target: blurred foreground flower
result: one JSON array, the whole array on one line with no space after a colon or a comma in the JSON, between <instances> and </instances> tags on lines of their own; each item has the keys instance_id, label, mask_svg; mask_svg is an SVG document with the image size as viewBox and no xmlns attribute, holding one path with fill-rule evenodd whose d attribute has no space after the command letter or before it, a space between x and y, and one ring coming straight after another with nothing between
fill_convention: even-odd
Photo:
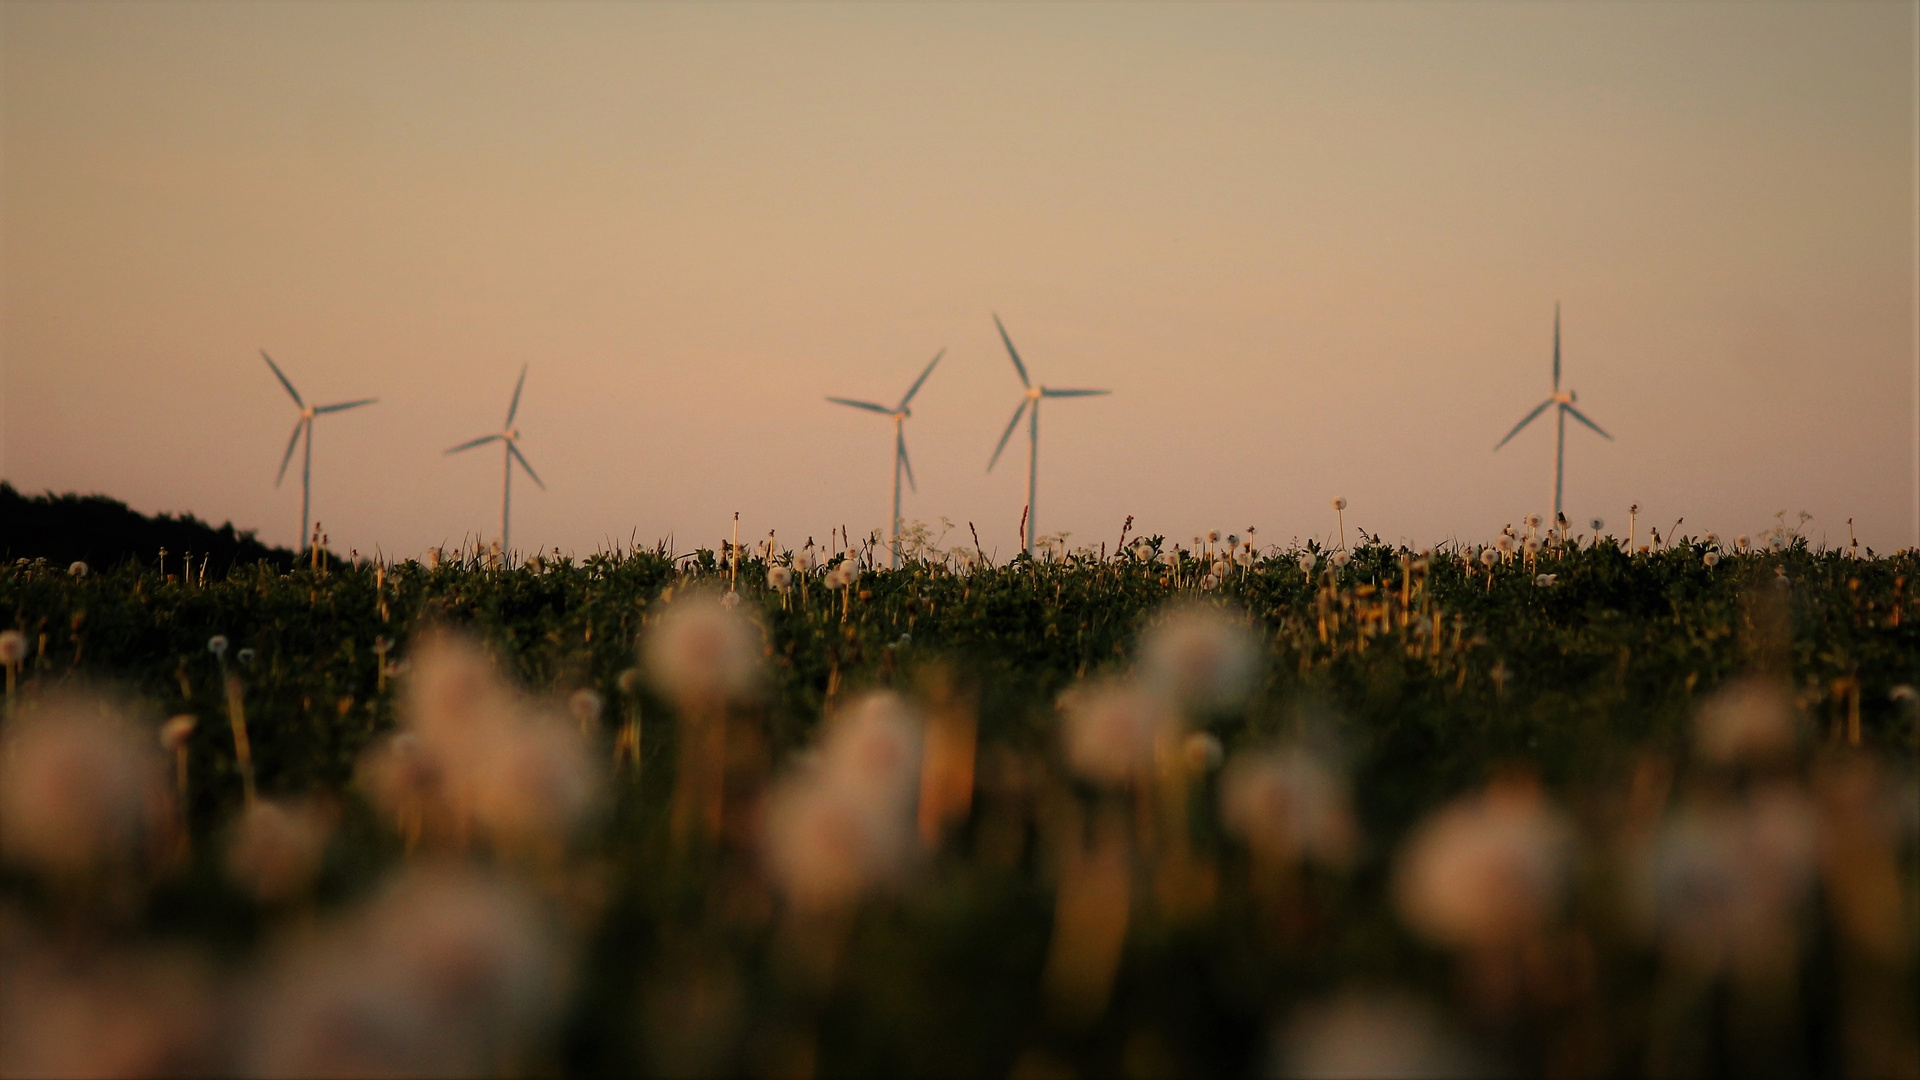
<instances>
[{"instance_id":1,"label":"blurred foreground flower","mask_svg":"<svg viewBox=\"0 0 1920 1080\"><path fill-rule=\"evenodd\" d=\"M1081 775L1098 782L1118 786L1148 774L1154 765L1157 746L1163 735L1178 730L1181 722L1164 697L1129 679L1111 678L1077 684L1062 694L1059 703L1064 719L1062 734L1068 764Z\"/></svg>"},{"instance_id":2,"label":"blurred foreground flower","mask_svg":"<svg viewBox=\"0 0 1920 1080\"><path fill-rule=\"evenodd\" d=\"M1798 953L1798 914L1815 878L1818 832L1812 805L1793 785L1769 784L1735 800L1704 796L1672 817L1655 841L1642 877L1641 912L1652 917L1667 956L1691 972L1712 972L1730 968L1741 978L1774 981L1787 978Z\"/></svg>"},{"instance_id":3,"label":"blurred foreground flower","mask_svg":"<svg viewBox=\"0 0 1920 1080\"><path fill-rule=\"evenodd\" d=\"M1262 868L1276 869L1312 860L1336 868L1346 868L1357 854L1357 833L1345 781L1319 759L1298 748L1237 755L1222 774L1220 797L1221 823L1246 842Z\"/></svg>"},{"instance_id":4,"label":"blurred foreground flower","mask_svg":"<svg viewBox=\"0 0 1920 1080\"><path fill-rule=\"evenodd\" d=\"M565 841L597 802L601 774L578 731L556 715L521 699L498 675L487 655L467 639L445 632L430 634L416 646L402 711L404 731L377 744L362 758L360 777L374 803L393 816L410 843L425 838L460 845L471 828L505 850L551 850Z\"/></svg>"},{"instance_id":5,"label":"blurred foreground flower","mask_svg":"<svg viewBox=\"0 0 1920 1080\"><path fill-rule=\"evenodd\" d=\"M294 900L305 894L318 874L333 827L333 814L315 803L260 799L244 807L229 840L226 867L229 875L265 904L278 904Z\"/></svg>"},{"instance_id":6,"label":"blurred foreground flower","mask_svg":"<svg viewBox=\"0 0 1920 1080\"><path fill-rule=\"evenodd\" d=\"M1782 687L1761 678L1746 678L1727 685L1703 704L1695 720L1695 747L1704 759L1719 765L1751 765L1776 763L1792 755L1798 736L1798 720L1793 704Z\"/></svg>"},{"instance_id":7,"label":"blurred foreground flower","mask_svg":"<svg viewBox=\"0 0 1920 1080\"><path fill-rule=\"evenodd\" d=\"M1443 1080L1476 1078L1500 1074L1456 1036L1431 1009L1408 997L1349 994L1333 1001L1303 1008L1279 1031L1273 1051L1270 1076L1292 1080Z\"/></svg>"},{"instance_id":8,"label":"blurred foreground flower","mask_svg":"<svg viewBox=\"0 0 1920 1080\"><path fill-rule=\"evenodd\" d=\"M857 699L830 721L816 758L784 782L769 798L766 832L768 873L791 903L810 912L846 907L871 889L897 883L915 850L922 730L921 719L900 695L882 690Z\"/></svg>"},{"instance_id":9,"label":"blurred foreground flower","mask_svg":"<svg viewBox=\"0 0 1920 1080\"><path fill-rule=\"evenodd\" d=\"M670 829L676 845L685 845L697 836L716 843L725 830L727 777L729 758L729 707L753 700L761 689L762 644L757 626L708 591L697 591L674 598L641 642L642 659L651 681L677 706L679 755L670 810Z\"/></svg>"},{"instance_id":10,"label":"blurred foreground flower","mask_svg":"<svg viewBox=\"0 0 1920 1080\"><path fill-rule=\"evenodd\" d=\"M760 688L762 646L756 629L750 621L724 606L716 594L702 590L674 599L642 642L642 658L648 675L657 688L683 710L706 710L752 699Z\"/></svg>"},{"instance_id":11,"label":"blurred foreground flower","mask_svg":"<svg viewBox=\"0 0 1920 1080\"><path fill-rule=\"evenodd\" d=\"M135 877L172 852L175 833L165 765L151 736L127 720L111 702L91 696L71 695L34 703L8 724L0 743L0 849L9 861L53 879L70 882Z\"/></svg>"},{"instance_id":12,"label":"blurred foreground flower","mask_svg":"<svg viewBox=\"0 0 1920 1080\"><path fill-rule=\"evenodd\" d=\"M523 1070L542 1044L566 997L568 965L557 931L531 896L516 886L479 871L446 866L406 869L361 910L288 949L269 969L252 1004L249 1042L240 1067L249 1076L476 1076Z\"/></svg>"},{"instance_id":13,"label":"blurred foreground flower","mask_svg":"<svg viewBox=\"0 0 1920 1080\"><path fill-rule=\"evenodd\" d=\"M0 927L0 1077L126 1077L215 1075L218 1070L218 1015L210 965L193 953L177 949L118 952L97 949L66 950L18 938L17 927Z\"/></svg>"},{"instance_id":14,"label":"blurred foreground flower","mask_svg":"<svg viewBox=\"0 0 1920 1080\"><path fill-rule=\"evenodd\" d=\"M1466 950L1499 950L1525 941L1552 919L1560 904L1572 856L1573 831L1530 778L1510 778L1492 782L1482 793L1456 801L1418 827L1401 854L1395 880L1395 896L1402 914L1414 929L1437 943Z\"/></svg>"},{"instance_id":15,"label":"blurred foreground flower","mask_svg":"<svg viewBox=\"0 0 1920 1080\"><path fill-rule=\"evenodd\" d=\"M1165 694L1180 707L1205 712L1236 707L1244 701L1253 688L1260 661L1256 640L1243 622L1208 604L1178 605L1144 633L1139 660L1140 677L1146 686Z\"/></svg>"}]
</instances>

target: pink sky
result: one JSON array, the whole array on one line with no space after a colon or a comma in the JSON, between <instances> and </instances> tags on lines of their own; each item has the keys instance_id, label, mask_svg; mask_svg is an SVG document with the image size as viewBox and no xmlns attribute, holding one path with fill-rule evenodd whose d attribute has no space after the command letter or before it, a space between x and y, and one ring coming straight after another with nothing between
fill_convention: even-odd
<instances>
[{"instance_id":1,"label":"pink sky","mask_svg":"<svg viewBox=\"0 0 1920 1080\"><path fill-rule=\"evenodd\" d=\"M906 516L975 523L988 546L1011 553L1026 490L1021 446L989 476L984 465L1019 393L990 317L997 310L1041 381L1113 388L1111 398L1049 403L1042 434L1040 530L1111 543L1128 513L1150 534L1258 528L1273 543L1332 532L1331 497L1349 498L1348 521L1393 539L1484 538L1551 501L1552 425L1491 448L1548 390L1553 304L1563 304L1566 383L1617 442L1568 431L1567 512L1623 530L1632 501L1648 521L1739 534L1809 510L1814 535L1890 548L1913 542L1913 9L1908 4L506 5L288 4L0 6L1 474L22 490L103 491L147 511L188 511L296 542L300 488L272 482L295 412L256 352L266 346L310 400L383 399L317 425L313 502L336 547L406 554L498 531L499 461L490 450L448 459L445 447L497 429L521 363L531 365L518 427L548 491L515 482L515 546L591 550L611 538L712 543L741 511L744 535L797 540L885 526L892 437L886 420L826 404L827 394L892 401L939 347L949 349L907 428L919 483Z\"/></svg>"}]
</instances>

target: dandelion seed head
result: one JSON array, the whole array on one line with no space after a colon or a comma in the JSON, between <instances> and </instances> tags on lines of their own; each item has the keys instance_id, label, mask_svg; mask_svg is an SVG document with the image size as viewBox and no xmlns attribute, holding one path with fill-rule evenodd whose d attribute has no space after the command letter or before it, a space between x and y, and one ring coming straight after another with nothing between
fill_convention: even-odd
<instances>
[{"instance_id":1,"label":"dandelion seed head","mask_svg":"<svg viewBox=\"0 0 1920 1080\"><path fill-rule=\"evenodd\" d=\"M1347 867L1357 852L1358 835L1345 779L1318 757L1296 748L1237 754L1222 774L1219 802L1222 825L1245 842L1261 860L1271 865L1288 865L1309 860L1336 867Z\"/></svg>"},{"instance_id":2,"label":"dandelion seed head","mask_svg":"<svg viewBox=\"0 0 1920 1080\"><path fill-rule=\"evenodd\" d=\"M89 571L88 565L83 561L74 561L69 568L69 575L76 579L81 579L86 577Z\"/></svg>"},{"instance_id":3,"label":"dandelion seed head","mask_svg":"<svg viewBox=\"0 0 1920 1080\"><path fill-rule=\"evenodd\" d=\"M1695 748L1707 760L1719 764L1754 763L1780 759L1793 751L1797 736L1798 721L1792 702L1778 685L1759 679L1741 679L1719 690L1700 707L1694 721Z\"/></svg>"},{"instance_id":4,"label":"dandelion seed head","mask_svg":"<svg viewBox=\"0 0 1920 1080\"><path fill-rule=\"evenodd\" d=\"M1334 1000L1301 1008L1275 1035L1271 1075L1285 1079L1391 1077L1407 1080L1463 1080L1500 1073L1458 1037L1431 1008L1407 996L1348 993Z\"/></svg>"},{"instance_id":5,"label":"dandelion seed head","mask_svg":"<svg viewBox=\"0 0 1920 1080\"><path fill-rule=\"evenodd\" d=\"M1530 530L1536 529L1541 525L1542 521L1541 517L1537 514L1528 514L1524 519L1525 526Z\"/></svg>"},{"instance_id":6,"label":"dandelion seed head","mask_svg":"<svg viewBox=\"0 0 1920 1080\"><path fill-rule=\"evenodd\" d=\"M1442 945L1475 950L1508 947L1527 938L1554 916L1560 902L1571 863L1573 833L1563 817L1547 803L1537 784L1529 780L1504 780L1441 810L1417 828L1401 854L1396 868L1395 895L1401 912L1413 929Z\"/></svg>"},{"instance_id":7,"label":"dandelion seed head","mask_svg":"<svg viewBox=\"0 0 1920 1080\"><path fill-rule=\"evenodd\" d=\"M477 869L432 864L405 869L358 910L338 919L278 959L258 993L239 1071L251 1075L479 1075L509 1072L548 1034L566 996L567 963L555 928L537 900L521 887Z\"/></svg>"},{"instance_id":8,"label":"dandelion seed head","mask_svg":"<svg viewBox=\"0 0 1920 1080\"><path fill-rule=\"evenodd\" d=\"M1737 551L1741 553L1745 553L1749 551L1751 547L1751 538L1744 534L1741 534L1735 538L1735 546Z\"/></svg>"},{"instance_id":9,"label":"dandelion seed head","mask_svg":"<svg viewBox=\"0 0 1920 1080\"><path fill-rule=\"evenodd\" d=\"M218 658L223 658L229 649L229 641L225 635L215 634L208 639L207 646L208 651Z\"/></svg>"},{"instance_id":10,"label":"dandelion seed head","mask_svg":"<svg viewBox=\"0 0 1920 1080\"><path fill-rule=\"evenodd\" d=\"M1303 551L1296 560L1299 567L1303 573L1311 574L1317 562L1315 554L1309 551Z\"/></svg>"},{"instance_id":11,"label":"dandelion seed head","mask_svg":"<svg viewBox=\"0 0 1920 1080\"><path fill-rule=\"evenodd\" d=\"M1333 552L1329 557L1329 560L1336 569L1344 568L1350 562L1352 557L1350 552L1344 549Z\"/></svg>"},{"instance_id":12,"label":"dandelion seed head","mask_svg":"<svg viewBox=\"0 0 1920 1080\"><path fill-rule=\"evenodd\" d=\"M1481 550L1479 560L1484 567L1491 567L1499 561L1499 554L1494 548L1488 547Z\"/></svg>"},{"instance_id":13,"label":"dandelion seed head","mask_svg":"<svg viewBox=\"0 0 1920 1080\"><path fill-rule=\"evenodd\" d=\"M225 866L228 875L263 903L279 904L305 894L318 874L332 830L332 816L315 804L259 799L244 808L228 841Z\"/></svg>"},{"instance_id":14,"label":"dandelion seed head","mask_svg":"<svg viewBox=\"0 0 1920 1080\"><path fill-rule=\"evenodd\" d=\"M1596 517L1590 520L1590 530L1597 534L1603 530L1605 526L1605 522L1602 518Z\"/></svg>"},{"instance_id":15,"label":"dandelion seed head","mask_svg":"<svg viewBox=\"0 0 1920 1080\"><path fill-rule=\"evenodd\" d=\"M743 701L758 691L761 672L759 635L755 627L708 592L677 597L646 637L642 658L650 677L664 693L685 708L711 708L730 701Z\"/></svg>"},{"instance_id":16,"label":"dandelion seed head","mask_svg":"<svg viewBox=\"0 0 1920 1080\"><path fill-rule=\"evenodd\" d=\"M775 565L768 568L767 581L769 587L782 594L786 593L791 590L793 573L788 567L781 565Z\"/></svg>"},{"instance_id":17,"label":"dandelion seed head","mask_svg":"<svg viewBox=\"0 0 1920 1080\"><path fill-rule=\"evenodd\" d=\"M1550 573L1544 573L1536 576L1535 581L1536 586L1543 587L1552 586L1557 579L1557 575Z\"/></svg>"},{"instance_id":18,"label":"dandelion seed head","mask_svg":"<svg viewBox=\"0 0 1920 1080\"><path fill-rule=\"evenodd\" d=\"M25 636L20 630L11 629L0 632L0 664L10 666L20 664L27 652L27 641Z\"/></svg>"},{"instance_id":19,"label":"dandelion seed head","mask_svg":"<svg viewBox=\"0 0 1920 1080\"><path fill-rule=\"evenodd\" d=\"M1093 781L1118 786L1152 768L1155 742L1162 730L1177 726L1178 720L1164 697L1128 680L1111 679L1077 684L1061 695L1060 707L1065 719L1061 728L1068 765L1076 772Z\"/></svg>"},{"instance_id":20,"label":"dandelion seed head","mask_svg":"<svg viewBox=\"0 0 1920 1080\"><path fill-rule=\"evenodd\" d=\"M1142 639L1139 662L1141 679L1146 686L1165 694L1180 706L1204 711L1237 706L1250 692L1259 667L1259 655L1249 630L1214 607L1199 604L1174 607L1162 620L1149 627Z\"/></svg>"},{"instance_id":21,"label":"dandelion seed head","mask_svg":"<svg viewBox=\"0 0 1920 1080\"><path fill-rule=\"evenodd\" d=\"M172 822L163 762L150 735L133 726L113 705L93 697L71 696L36 703L11 720L0 740L0 851L9 861L52 878L77 878L104 871L124 873L136 869L170 833Z\"/></svg>"},{"instance_id":22,"label":"dandelion seed head","mask_svg":"<svg viewBox=\"0 0 1920 1080\"><path fill-rule=\"evenodd\" d=\"M604 700L598 692L590 688L583 687L574 691L567 699L568 712L578 724L589 726L595 725L600 722L604 709Z\"/></svg>"},{"instance_id":23,"label":"dandelion seed head","mask_svg":"<svg viewBox=\"0 0 1920 1080\"><path fill-rule=\"evenodd\" d=\"M1710 568L1714 567L1718 562L1720 557L1718 552L1713 550L1709 550L1704 553L1702 558L1704 565Z\"/></svg>"}]
</instances>

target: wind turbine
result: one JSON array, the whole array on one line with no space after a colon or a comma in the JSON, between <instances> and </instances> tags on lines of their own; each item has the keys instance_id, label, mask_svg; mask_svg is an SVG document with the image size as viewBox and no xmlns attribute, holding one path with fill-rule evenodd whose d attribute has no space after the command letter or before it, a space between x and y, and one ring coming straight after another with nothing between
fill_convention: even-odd
<instances>
[{"instance_id":1,"label":"wind turbine","mask_svg":"<svg viewBox=\"0 0 1920 1080\"><path fill-rule=\"evenodd\" d=\"M445 454L451 455L496 441L504 442L504 462L501 551L503 560L511 561L510 532L510 491L513 465L517 461L531 479L544 491L545 486L516 445L521 433L513 425L528 367L524 365L513 394L502 432L470 440L447 450Z\"/></svg>"},{"instance_id":2,"label":"wind turbine","mask_svg":"<svg viewBox=\"0 0 1920 1080\"><path fill-rule=\"evenodd\" d=\"M945 353L941 349L892 410L876 403L828 396L829 402L887 415L892 419L895 432L895 446L893 477L893 498L891 524L892 541L891 546L890 568L897 568L899 556L899 532L901 521L901 481L903 470L908 484L917 493L904 439L903 422L911 416L909 404Z\"/></svg>"},{"instance_id":3,"label":"wind turbine","mask_svg":"<svg viewBox=\"0 0 1920 1080\"><path fill-rule=\"evenodd\" d=\"M1496 452L1550 406L1556 406L1557 434L1553 507L1553 521L1557 524L1561 514L1564 477L1564 459L1566 419L1569 415L1610 441L1614 438L1573 406L1578 397L1574 391L1561 391L1560 318L1559 304L1556 302L1552 369L1553 393L1522 419L1494 448Z\"/></svg>"},{"instance_id":4,"label":"wind turbine","mask_svg":"<svg viewBox=\"0 0 1920 1080\"><path fill-rule=\"evenodd\" d=\"M998 444L987 469L990 473L1024 413L1031 409L1029 420L1029 468L1028 499L1026 519L1025 550L1030 559L1033 555L1036 533L1036 519L1038 419L1042 399L1096 396L1111 394L1109 389L1059 389L1034 384L996 313L994 320L1024 389L1024 396Z\"/></svg>"},{"instance_id":5,"label":"wind turbine","mask_svg":"<svg viewBox=\"0 0 1920 1080\"><path fill-rule=\"evenodd\" d=\"M306 551L310 542L310 499L312 426L315 417L322 414L335 413L374 403L379 399L371 398L320 406L308 406L286 376L262 347L261 355L300 410L300 415L286 449L276 482L276 488L281 484L296 447L305 434L305 448L303 458L300 551Z\"/></svg>"}]
</instances>

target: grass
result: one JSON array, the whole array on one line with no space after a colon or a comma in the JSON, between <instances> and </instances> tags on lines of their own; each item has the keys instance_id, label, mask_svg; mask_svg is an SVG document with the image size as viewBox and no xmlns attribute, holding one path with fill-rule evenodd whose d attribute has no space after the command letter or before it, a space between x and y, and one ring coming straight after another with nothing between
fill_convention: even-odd
<instances>
[{"instance_id":1,"label":"grass","mask_svg":"<svg viewBox=\"0 0 1920 1080\"><path fill-rule=\"evenodd\" d=\"M673 559L660 550L536 560L504 570L474 558L383 565L243 566L203 585L130 564L75 579L61 566L27 563L0 568L0 623L27 634L22 699L68 682L113 686L154 721L192 713L190 823L198 857L154 894L140 933L197 942L238 969L281 927L223 878L214 852L243 799L222 684L228 670L241 680L259 789L267 796L329 793L345 808L317 890L320 911L349 906L406 854L353 786L355 761L396 723L396 705L412 636L426 624L469 628L514 681L544 695L597 690L613 718L638 713L645 731L641 768L616 775L611 806L571 857L600 896L564 1027L525 1069L623 1073L811 1066L824 1074L970 1074L1067 1069L1090 1075L1260 1071L1278 1019L1346 987L1400 987L1435 1002L1471 1038L1527 1071L1549 1071L1574 1031L1595 1027L1597 1072L1636 1074L1659 1044L1660 949L1623 925L1601 870L1582 870L1565 919L1597 953L1592 1015L1538 1007L1530 1024L1490 1020L1463 1003L1466 964L1403 927L1391 900L1392 855L1422 818L1514 769L1534 773L1595 849L1614 827L1637 769L1658 759L1689 775L1693 715L1715 688L1748 671L1785 679L1806 722L1801 777L1827 754L1856 753L1910 773L1920 734L1893 689L1920 682L1920 557L1854 557L1793 541L1783 550L1705 560L1699 541L1631 555L1612 542L1552 549L1485 567L1468 553L1362 545L1343 568L1276 551L1201 591L1206 565L1073 556L957 571L939 556L868 571L843 595L812 579L783 597L766 587L766 561L747 557L737 571L741 609L762 625L773 689L759 715L774 768L812 743L820 718L859 689L886 686L917 694L944 678L977 706L981 769L972 817L902 894L863 906L827 988L798 989L780 965L775 918L720 914L742 871L725 858L678 855L667 839L666 801L674 783L674 709L632 678L636 641L674 593L733 580L712 549ZM1246 851L1212 819L1210 778L1193 794L1193 844L1220 884L1200 915L1137 902L1110 1002L1085 1023L1048 1020L1040 983L1056 918L1057 862L1048 854L1063 806L1097 821L1114 797L1073 778L1060 759L1056 698L1078 680L1127 667L1144 626L1171 600L1196 594L1246 620L1265 646L1262 680L1247 706L1204 719L1228 753L1309 736L1346 763L1365 847L1351 873L1308 871L1301 881L1307 922L1280 935L1249 885ZM1809 950L1793 1065L1817 1072L1847 1058L1834 1019L1843 1004L1831 940ZM51 902L26 875L8 874L3 895L38 912ZM1696 1060L1724 1065L1738 1054L1708 1037ZM1914 991L1910 917L1900 984ZM215 633L232 643L223 658L206 648ZM597 736L610 755L614 723Z\"/></svg>"}]
</instances>

